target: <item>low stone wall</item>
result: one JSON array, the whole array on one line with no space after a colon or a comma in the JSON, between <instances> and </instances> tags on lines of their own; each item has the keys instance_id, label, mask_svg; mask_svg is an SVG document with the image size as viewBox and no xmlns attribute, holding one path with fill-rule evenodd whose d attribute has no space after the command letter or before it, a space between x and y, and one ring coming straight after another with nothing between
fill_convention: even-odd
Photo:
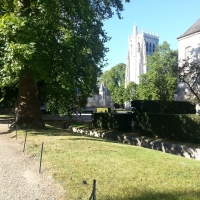
<instances>
[{"instance_id":1,"label":"low stone wall","mask_svg":"<svg viewBox=\"0 0 200 200\"><path fill-rule=\"evenodd\" d=\"M200 160L200 148L191 147L186 145L175 144L154 139L150 139L143 137L120 136L117 136L113 134L110 134L100 133L96 131L92 131L80 129L74 127L70 127L68 128L74 132L83 134L95 137L99 137L101 138L114 140L119 142L128 144L142 147L160 151L167 153L173 154L178 156L182 156L188 158L192 158L198 160Z\"/></svg>"}]
</instances>

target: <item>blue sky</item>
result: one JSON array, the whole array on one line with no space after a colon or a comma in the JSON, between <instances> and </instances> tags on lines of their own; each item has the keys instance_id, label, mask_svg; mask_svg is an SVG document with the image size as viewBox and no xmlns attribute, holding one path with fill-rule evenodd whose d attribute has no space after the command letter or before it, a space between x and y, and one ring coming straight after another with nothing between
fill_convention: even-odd
<instances>
[{"instance_id":1,"label":"blue sky","mask_svg":"<svg viewBox=\"0 0 200 200\"><path fill-rule=\"evenodd\" d=\"M123 19L118 19L117 15L110 19L104 22L104 29L111 38L111 40L105 44L111 50L105 55L108 60L108 66L103 69L103 71L109 70L112 66L113 67L119 63L126 63L128 44L128 36L132 34L134 24L136 23L139 33L143 29L145 33L147 30L151 31L155 33L159 33L159 44L162 44L163 41L167 41L171 45L171 49L178 49L178 42L176 38L182 34L200 18L200 0L130 0L130 3L124 3L124 10L121 15L122 15Z\"/></svg>"}]
</instances>

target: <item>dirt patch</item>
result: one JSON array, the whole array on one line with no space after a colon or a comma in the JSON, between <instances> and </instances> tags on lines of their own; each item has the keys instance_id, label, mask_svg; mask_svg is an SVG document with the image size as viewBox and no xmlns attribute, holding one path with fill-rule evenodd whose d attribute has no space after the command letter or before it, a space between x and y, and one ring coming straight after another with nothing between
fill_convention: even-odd
<instances>
[{"instance_id":1,"label":"dirt patch","mask_svg":"<svg viewBox=\"0 0 200 200\"><path fill-rule=\"evenodd\" d=\"M7 123L0 123L0 153L1 157L0 162L0 199L5 200L28 200L26 199L33 200L66 200L67 196L64 190L52 177L48 172L43 169L42 173L38 172L39 164L31 154L23 153L23 144L19 143L9 132L8 125Z\"/></svg>"}]
</instances>

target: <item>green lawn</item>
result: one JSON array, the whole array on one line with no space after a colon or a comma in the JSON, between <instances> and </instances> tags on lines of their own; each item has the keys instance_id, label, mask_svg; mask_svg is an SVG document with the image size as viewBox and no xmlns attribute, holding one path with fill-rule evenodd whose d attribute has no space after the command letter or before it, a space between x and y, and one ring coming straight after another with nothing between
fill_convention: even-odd
<instances>
[{"instance_id":1,"label":"green lawn","mask_svg":"<svg viewBox=\"0 0 200 200\"><path fill-rule=\"evenodd\" d=\"M97 138L88 137L60 129L54 129L49 127L45 130L40 131L28 130L27 145L27 150L35 155L38 162L39 169L39 158L42 141L44 143L44 149L43 156L42 171L48 170L52 173L54 177L63 187L67 193L66 199L75 200L81 199L88 200L92 190L92 183L95 178L97 182L97 187L96 196L97 200L125 200L136 199L143 200L153 199L151 200L178 199L182 200L191 199L200 199L200 162L195 160L180 157L156 151L128 145L113 142ZM18 131L18 141L20 141L23 149L23 143L25 131ZM13 131L12 136L15 136L15 131Z\"/></svg>"}]
</instances>

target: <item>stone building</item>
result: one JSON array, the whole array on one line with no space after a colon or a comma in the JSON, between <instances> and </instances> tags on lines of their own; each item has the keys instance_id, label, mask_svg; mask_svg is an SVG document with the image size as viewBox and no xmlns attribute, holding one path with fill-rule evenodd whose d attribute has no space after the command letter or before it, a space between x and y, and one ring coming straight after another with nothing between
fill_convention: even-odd
<instances>
[{"instance_id":1,"label":"stone building","mask_svg":"<svg viewBox=\"0 0 200 200\"><path fill-rule=\"evenodd\" d=\"M141 34L138 32L136 24L134 26L132 35L128 38L128 53L126 66L125 81L125 89L130 82L135 82L136 84L140 84L139 83L140 76L148 71L147 62L147 55L152 55L154 52L159 42L159 38L158 33L156 36L154 33L150 32L145 33L143 30ZM125 108L130 108L130 102L126 102L125 104Z\"/></svg>"},{"instance_id":2,"label":"stone building","mask_svg":"<svg viewBox=\"0 0 200 200\"><path fill-rule=\"evenodd\" d=\"M92 110L96 110L97 107L105 107L112 108L114 107L113 104L112 100L111 95L107 87L106 88L106 84L107 83L103 82L99 85L99 94L93 94L93 96L88 98L87 101L86 109Z\"/></svg>"},{"instance_id":3,"label":"stone building","mask_svg":"<svg viewBox=\"0 0 200 200\"><path fill-rule=\"evenodd\" d=\"M181 65L183 63L180 61L186 60L189 62L200 62L200 19L198 19L187 31L177 38L178 42L178 58L180 62ZM174 96L174 100L179 101L187 101L191 96L192 95L189 89L184 83L178 82L178 87L176 91Z\"/></svg>"}]
</instances>

